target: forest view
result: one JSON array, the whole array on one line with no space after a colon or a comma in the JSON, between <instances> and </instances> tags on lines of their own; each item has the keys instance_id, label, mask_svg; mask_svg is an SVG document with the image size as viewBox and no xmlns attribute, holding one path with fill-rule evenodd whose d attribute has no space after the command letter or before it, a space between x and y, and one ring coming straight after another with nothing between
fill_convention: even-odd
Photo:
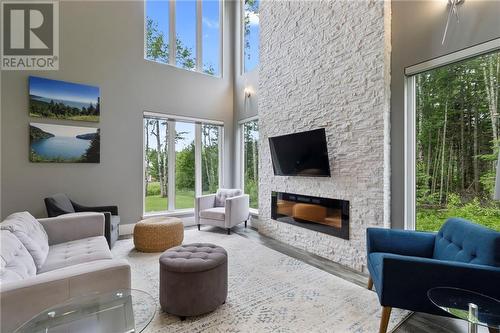
<instances>
[{"instance_id":1,"label":"forest view","mask_svg":"<svg viewBox=\"0 0 500 333\"><path fill-rule=\"evenodd\" d=\"M499 148L499 122L500 52L484 55L435 69L416 75L416 205L416 230L437 231L448 217L461 217L500 231L500 202L492 200L495 178L495 169Z\"/></svg>"},{"instance_id":2,"label":"forest view","mask_svg":"<svg viewBox=\"0 0 500 333\"><path fill-rule=\"evenodd\" d=\"M257 209L258 207L258 141L259 137L258 132L258 120L254 120L244 123L242 126L243 131L244 157L244 192L250 196L250 207Z\"/></svg>"},{"instance_id":3,"label":"forest view","mask_svg":"<svg viewBox=\"0 0 500 333\"><path fill-rule=\"evenodd\" d=\"M168 211L168 190L169 130L175 130L175 186L175 198L174 209L194 208L195 188L195 127L195 123L173 122L169 124L175 124L175 129L170 129L166 119L144 118L145 144L145 212ZM201 186L203 194L215 193L219 184L219 152L220 126L208 124L201 124L201 131L201 153L201 162L202 182Z\"/></svg>"}]
</instances>

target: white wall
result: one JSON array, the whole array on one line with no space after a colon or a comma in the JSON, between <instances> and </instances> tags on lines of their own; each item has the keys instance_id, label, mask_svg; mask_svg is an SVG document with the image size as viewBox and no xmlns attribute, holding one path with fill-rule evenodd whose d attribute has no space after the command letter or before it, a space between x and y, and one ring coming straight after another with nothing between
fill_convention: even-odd
<instances>
[{"instance_id":1,"label":"white wall","mask_svg":"<svg viewBox=\"0 0 500 333\"><path fill-rule=\"evenodd\" d=\"M390 6L382 1L361 1L282 1L262 2L260 11L261 33L261 60L259 88L260 163L259 172L259 211L262 222L257 223L258 230L264 234L360 271L365 269L365 229L371 226L389 226L389 162ZM272 190L346 200L350 201L350 241L271 220L270 196ZM332 178L284 177L274 177L269 150L268 137L307 130L325 127L332 173Z\"/></svg>"},{"instance_id":2,"label":"white wall","mask_svg":"<svg viewBox=\"0 0 500 333\"><path fill-rule=\"evenodd\" d=\"M3 72L1 77L2 109L1 120L2 172L1 196L3 217L15 211L27 210L36 216L45 216L43 198L57 192L65 192L74 200L88 205L107 204L118 204L123 223L134 223L142 216L142 169L143 131L142 115L144 110L225 121L225 186L232 186L233 80L233 63L230 56L232 47L231 34L233 27L230 15L226 15L224 41L225 45L224 64L224 77L220 79L144 60L143 49L144 1L117 1L113 2L93 1L61 1L60 6L60 70L41 72L17 71ZM45 164L29 162L28 111L28 75L33 75L74 82L96 85L101 89L101 120L99 124L101 135L101 164ZM227 1L226 13L233 11L233 2ZM80 125L79 122L57 121L61 123Z\"/></svg>"},{"instance_id":3,"label":"white wall","mask_svg":"<svg viewBox=\"0 0 500 333\"><path fill-rule=\"evenodd\" d=\"M391 165L392 177L391 181L392 203L392 227L397 228L404 228L404 82L404 68L496 38L500 38L500 1L466 0L460 8L460 24L453 18L450 25L446 41L443 46L441 42L448 12L447 1L392 1L392 44L391 121Z\"/></svg>"}]
</instances>

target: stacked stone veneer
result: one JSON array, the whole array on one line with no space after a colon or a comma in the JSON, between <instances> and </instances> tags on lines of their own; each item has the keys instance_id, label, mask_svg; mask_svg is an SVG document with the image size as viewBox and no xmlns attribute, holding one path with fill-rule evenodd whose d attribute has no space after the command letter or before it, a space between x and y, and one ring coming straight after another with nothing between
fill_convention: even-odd
<instances>
[{"instance_id":1,"label":"stacked stone veneer","mask_svg":"<svg viewBox=\"0 0 500 333\"><path fill-rule=\"evenodd\" d=\"M390 2L365 0L336 1L262 1L260 11L261 37L259 93L260 159L259 205L260 220L253 223L263 234L361 271L366 271L366 255L365 232L367 227L389 227L390 196L389 143L390 52ZM350 204L350 241L272 220L270 209L270 191L278 191L349 200ZM270 157L268 137L313 129L325 127L326 131L332 178L278 177L274 176Z\"/></svg>"}]
</instances>

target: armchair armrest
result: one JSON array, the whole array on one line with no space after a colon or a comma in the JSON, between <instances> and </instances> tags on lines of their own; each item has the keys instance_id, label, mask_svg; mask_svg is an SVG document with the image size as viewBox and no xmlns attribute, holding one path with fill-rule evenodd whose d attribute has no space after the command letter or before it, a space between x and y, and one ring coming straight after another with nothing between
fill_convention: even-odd
<instances>
[{"instance_id":1,"label":"armchair armrest","mask_svg":"<svg viewBox=\"0 0 500 333\"><path fill-rule=\"evenodd\" d=\"M80 264L48 272L23 280L2 284L0 292L1 327L0 332L11 332L28 320L45 309L65 301L72 297L97 292L110 292L117 289L128 289L131 285L130 265L124 260L113 260L109 259Z\"/></svg>"},{"instance_id":2,"label":"armchair armrest","mask_svg":"<svg viewBox=\"0 0 500 333\"><path fill-rule=\"evenodd\" d=\"M402 255L430 258L433 256L435 237L435 233L392 229L374 228L367 228L367 250L368 254L375 252L380 252L397 254Z\"/></svg>"},{"instance_id":3,"label":"armchair armrest","mask_svg":"<svg viewBox=\"0 0 500 333\"><path fill-rule=\"evenodd\" d=\"M112 214L110 215L118 215L118 207L114 205L106 206L87 206L81 205L72 201L71 202L76 212L108 212Z\"/></svg>"},{"instance_id":4,"label":"armchair armrest","mask_svg":"<svg viewBox=\"0 0 500 333\"><path fill-rule=\"evenodd\" d=\"M79 239L97 236L104 236L104 227L105 221L104 214L98 213L84 212L86 213L75 213L67 214L52 218L37 219L44 228L48 235L49 245L52 245Z\"/></svg>"},{"instance_id":5,"label":"armchair armrest","mask_svg":"<svg viewBox=\"0 0 500 333\"><path fill-rule=\"evenodd\" d=\"M500 298L500 288L497 287L500 280L500 267L489 266L442 260L394 255L384 255L382 266L382 273L381 290L377 290L382 305L404 308L410 310L431 313L440 313L434 305L428 300L427 293L429 289L442 286L466 289L481 293L497 299Z\"/></svg>"},{"instance_id":6,"label":"armchair armrest","mask_svg":"<svg viewBox=\"0 0 500 333\"><path fill-rule=\"evenodd\" d=\"M245 195L235 196L236 197L227 198L225 202L225 227L229 228L245 221L249 218L249 195Z\"/></svg>"},{"instance_id":7,"label":"armchair armrest","mask_svg":"<svg viewBox=\"0 0 500 333\"><path fill-rule=\"evenodd\" d=\"M199 212L206 209L213 208L215 205L215 199L216 195L215 194L211 194L209 195L197 196L195 199L195 223L198 224L199 218Z\"/></svg>"}]
</instances>

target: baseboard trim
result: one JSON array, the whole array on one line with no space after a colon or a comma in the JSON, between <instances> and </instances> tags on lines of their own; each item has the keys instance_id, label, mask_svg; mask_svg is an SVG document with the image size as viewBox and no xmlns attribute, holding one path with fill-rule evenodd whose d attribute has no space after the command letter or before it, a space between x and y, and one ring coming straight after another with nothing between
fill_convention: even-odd
<instances>
[{"instance_id":1,"label":"baseboard trim","mask_svg":"<svg viewBox=\"0 0 500 333\"><path fill-rule=\"evenodd\" d=\"M125 235L129 235L133 234L134 226L136 225L133 223L131 224L120 224L119 229L119 235L121 236Z\"/></svg>"}]
</instances>

